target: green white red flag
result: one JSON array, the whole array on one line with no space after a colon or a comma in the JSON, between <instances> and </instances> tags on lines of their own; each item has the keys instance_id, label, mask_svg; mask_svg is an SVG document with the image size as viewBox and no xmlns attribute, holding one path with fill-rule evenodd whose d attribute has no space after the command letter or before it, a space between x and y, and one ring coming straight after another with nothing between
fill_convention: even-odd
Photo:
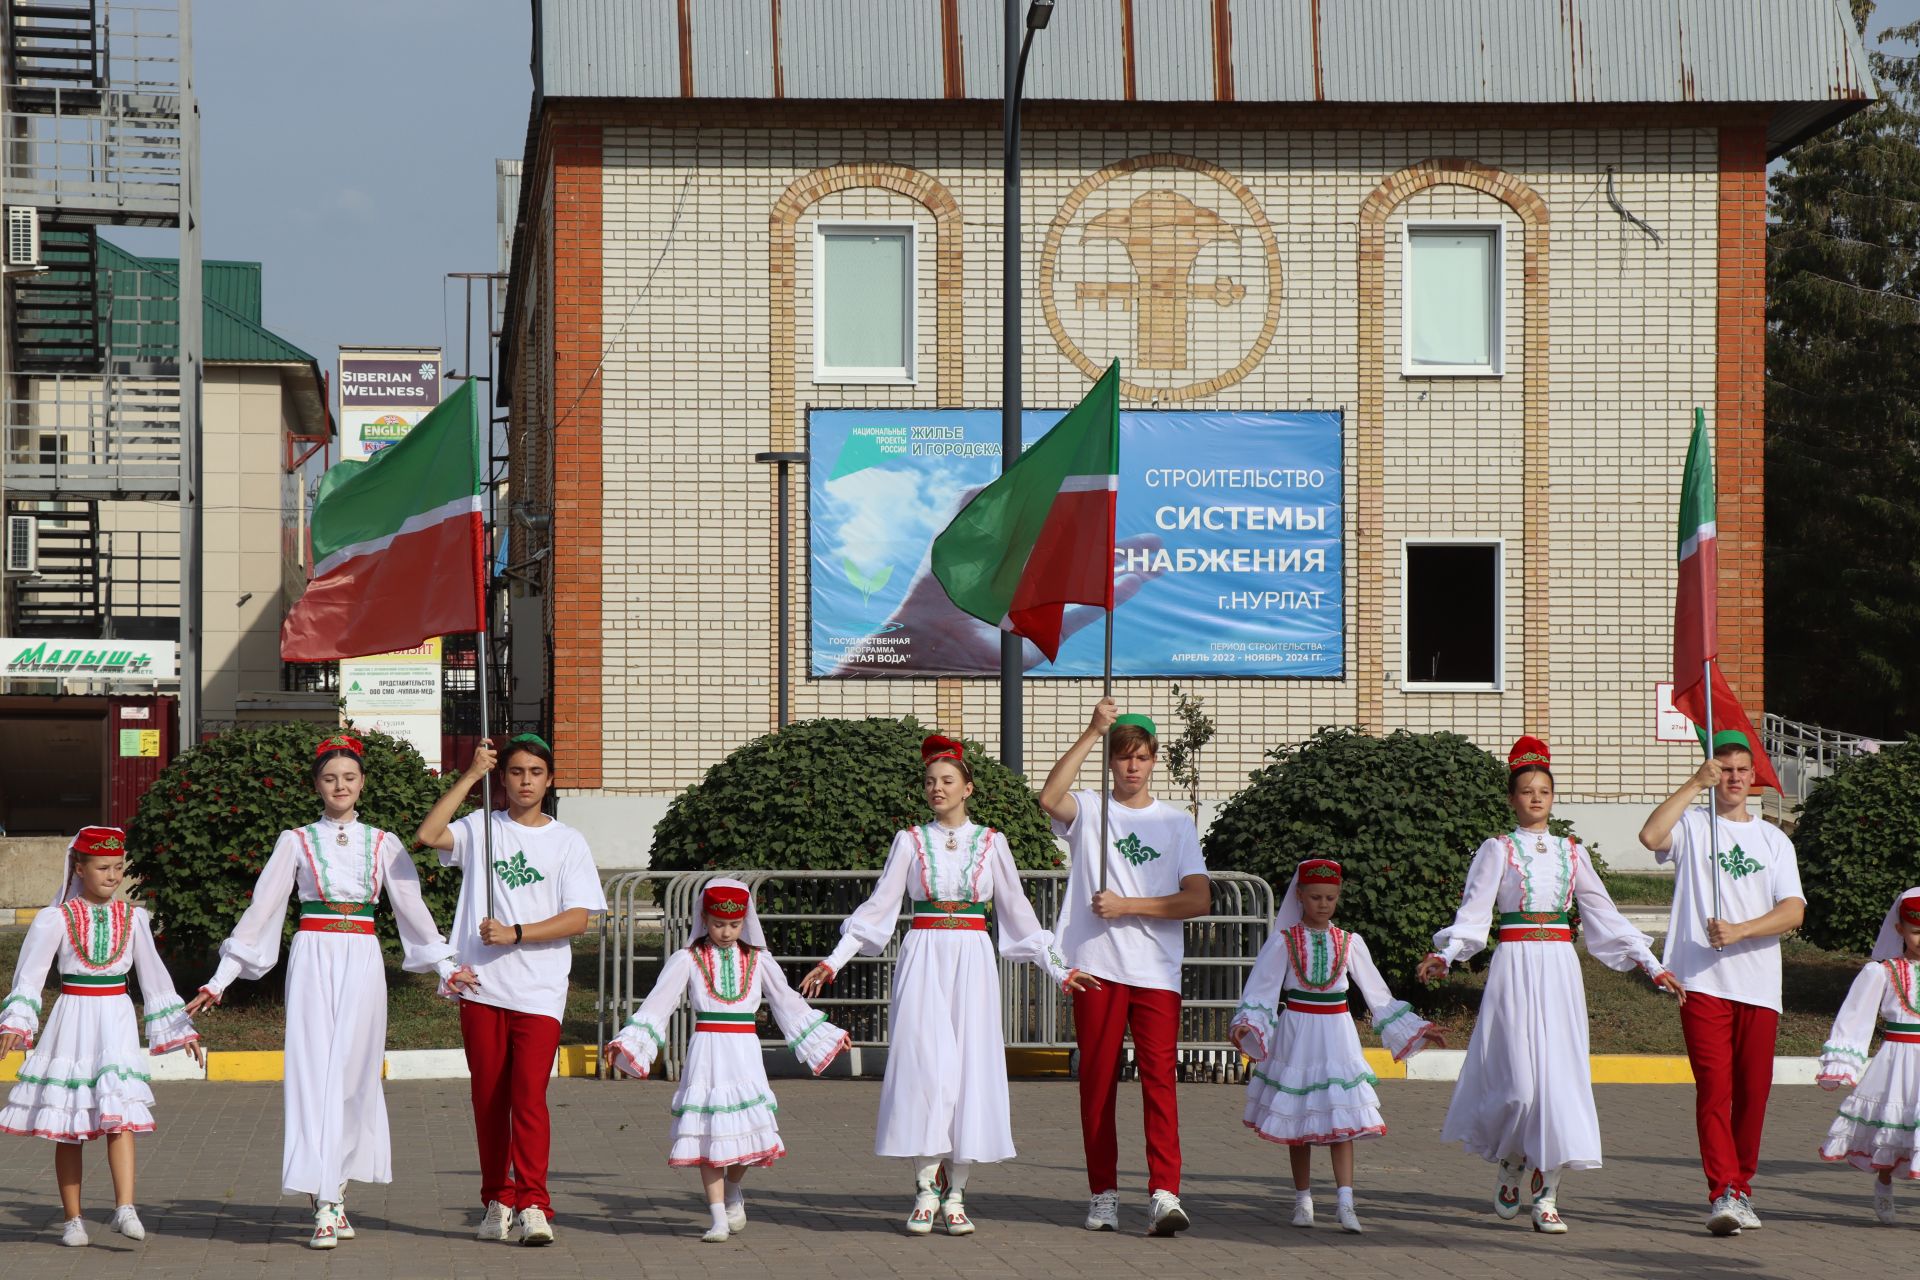
<instances>
[{"instance_id":1,"label":"green white red flag","mask_svg":"<svg viewBox=\"0 0 1920 1280\"><path fill-rule=\"evenodd\" d=\"M1050 662L1057 659L1067 605L1114 607L1114 549L1119 431L1119 366L1116 360L1080 403L966 505L931 545L931 570L958 609L1033 642Z\"/></svg>"},{"instance_id":2,"label":"green white red flag","mask_svg":"<svg viewBox=\"0 0 1920 1280\"><path fill-rule=\"evenodd\" d=\"M283 661L325 661L410 648L437 636L485 629L485 567L478 399L469 380L401 439L366 462L337 463L323 479L311 520L313 571L304 593L282 625L281 650Z\"/></svg>"}]
</instances>

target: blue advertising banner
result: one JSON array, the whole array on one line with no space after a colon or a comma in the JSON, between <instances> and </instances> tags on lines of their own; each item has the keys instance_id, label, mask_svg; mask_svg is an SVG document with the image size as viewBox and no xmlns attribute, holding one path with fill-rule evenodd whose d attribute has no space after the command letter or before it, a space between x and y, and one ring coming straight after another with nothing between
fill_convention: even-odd
<instances>
[{"instance_id":1,"label":"blue advertising banner","mask_svg":"<svg viewBox=\"0 0 1920 1280\"><path fill-rule=\"evenodd\" d=\"M1228 412L1122 411L1115 562L1114 668L1116 676L1337 677L1344 672L1342 418L1339 412ZM810 411L811 674L817 677L997 676L999 632L954 608L928 570L928 546L967 500L1000 474L998 410L814 410ZM1098 677L1103 668L1103 613L1098 607L1070 609L1058 664L1050 665L1028 644L1030 676ZM1028 446L1055 423L1062 410L1026 412L1022 432Z\"/></svg>"}]
</instances>

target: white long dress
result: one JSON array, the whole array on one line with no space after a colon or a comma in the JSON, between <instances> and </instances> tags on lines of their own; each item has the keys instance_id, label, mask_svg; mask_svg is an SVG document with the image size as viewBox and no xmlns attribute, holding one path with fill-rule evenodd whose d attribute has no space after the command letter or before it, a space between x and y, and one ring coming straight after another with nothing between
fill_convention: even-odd
<instances>
[{"instance_id":1,"label":"white long dress","mask_svg":"<svg viewBox=\"0 0 1920 1280\"><path fill-rule=\"evenodd\" d=\"M1545 1170L1600 1168L1601 1144L1590 1079L1588 1019L1580 964L1570 940L1522 940L1518 935L1495 949L1476 1025L1441 1134L1490 1162L1508 1159ZM1545 919L1502 922L1516 934L1564 935L1565 928L1550 924L1577 901L1585 946L1596 959L1621 972L1638 966L1651 977L1662 971L1646 936L1625 921L1578 843L1555 836L1519 831L1483 842L1469 868L1462 904L1453 923L1434 936L1435 951L1452 964L1469 958L1485 947L1496 916L1524 914Z\"/></svg>"},{"instance_id":2,"label":"white long dress","mask_svg":"<svg viewBox=\"0 0 1920 1280\"><path fill-rule=\"evenodd\" d=\"M385 971L378 937L365 926L383 888L394 911L407 971L452 975L454 949L440 934L422 899L416 868L398 837L354 821L339 824L323 819L304 829L282 833L254 888L251 904L221 948L221 963L205 989L219 996L235 978L260 979L277 964L289 896L298 895L302 922L290 947L286 994L283 1192L339 1202L347 1181L391 1182L390 1134L381 1080L387 1018Z\"/></svg>"},{"instance_id":3,"label":"white long dress","mask_svg":"<svg viewBox=\"0 0 1920 1280\"><path fill-rule=\"evenodd\" d=\"M22 943L10 992L0 1004L0 1032L19 1033L29 1051L0 1118L0 1131L75 1144L119 1132L144 1133L154 1130L150 1073L142 1069L139 1026L144 1025L151 1056L173 1051L200 1039L155 948L148 912L121 900L99 906L76 897L35 916ZM41 993L50 968L60 973L63 988L40 1033ZM137 978L145 1015L137 1019L124 980L130 972Z\"/></svg>"},{"instance_id":4,"label":"white long dress","mask_svg":"<svg viewBox=\"0 0 1920 1280\"><path fill-rule=\"evenodd\" d=\"M1372 1024L1397 1062L1420 1050L1430 1023L1415 1014L1407 1002L1393 998L1360 936L1335 928L1313 930L1303 924L1273 931L1251 970L1228 1034L1231 1042L1253 1060L1243 1123L1263 1139L1287 1145L1328 1145L1386 1133L1374 1085L1378 1079L1367 1063L1346 998L1356 988L1367 1002Z\"/></svg>"},{"instance_id":5,"label":"white long dress","mask_svg":"<svg viewBox=\"0 0 1920 1280\"><path fill-rule=\"evenodd\" d=\"M1868 963L1857 976L1823 1046L1817 1082L1825 1089L1849 1088L1851 1092L1841 1104L1819 1152L1823 1161L1844 1162L1863 1171L1893 1171L1903 1179L1920 1180L1913 1164L1920 1119L1920 999L1914 966L1903 957ZM1869 1063L1868 1053L1876 1021L1884 1021L1885 1041Z\"/></svg>"},{"instance_id":6,"label":"white long dress","mask_svg":"<svg viewBox=\"0 0 1920 1280\"><path fill-rule=\"evenodd\" d=\"M824 963L837 974L854 954L879 955L897 928L903 896L911 899L916 922L900 945L893 983L889 1053L879 1103L874 1152L883 1157L925 1158L947 1155L958 1161L993 1162L1014 1158L995 945L985 930L972 925L989 902L997 919L1000 955L1033 963L1063 984L1071 969L1025 897L1006 841L999 833L970 822L952 832L956 848L948 849L948 829L933 824L896 833L875 893L842 923L842 941Z\"/></svg>"},{"instance_id":7,"label":"white long dress","mask_svg":"<svg viewBox=\"0 0 1920 1280\"><path fill-rule=\"evenodd\" d=\"M702 942L675 952L664 964L657 983L608 1047L609 1062L624 1073L645 1078L666 1038L668 1021L684 997L696 1016L680 1081L671 1103L673 1119L668 1163L673 1166L766 1166L785 1154L776 1121L778 1103L768 1081L754 1020L764 998L791 1051L817 1076L849 1043L849 1034L813 1008L792 989L777 963L760 948L736 945L723 949Z\"/></svg>"}]
</instances>

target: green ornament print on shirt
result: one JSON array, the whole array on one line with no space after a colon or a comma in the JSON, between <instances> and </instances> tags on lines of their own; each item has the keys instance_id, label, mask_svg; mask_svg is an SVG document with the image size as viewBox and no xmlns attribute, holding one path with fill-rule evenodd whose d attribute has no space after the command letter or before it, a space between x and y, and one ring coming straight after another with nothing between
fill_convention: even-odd
<instances>
[{"instance_id":1,"label":"green ornament print on shirt","mask_svg":"<svg viewBox=\"0 0 1920 1280\"><path fill-rule=\"evenodd\" d=\"M1747 855L1737 842L1730 849L1722 851L1719 855L1719 861L1722 868L1737 881L1747 875L1762 869L1762 865Z\"/></svg>"},{"instance_id":2,"label":"green ornament print on shirt","mask_svg":"<svg viewBox=\"0 0 1920 1280\"><path fill-rule=\"evenodd\" d=\"M1160 856L1159 852L1151 846L1144 844L1136 833L1131 833L1116 843L1115 848L1132 865L1138 866L1148 861L1155 860Z\"/></svg>"},{"instance_id":3,"label":"green ornament print on shirt","mask_svg":"<svg viewBox=\"0 0 1920 1280\"><path fill-rule=\"evenodd\" d=\"M524 850L516 853L510 861L496 861L493 866L503 882L510 888L515 889L543 881L546 878L526 861Z\"/></svg>"}]
</instances>

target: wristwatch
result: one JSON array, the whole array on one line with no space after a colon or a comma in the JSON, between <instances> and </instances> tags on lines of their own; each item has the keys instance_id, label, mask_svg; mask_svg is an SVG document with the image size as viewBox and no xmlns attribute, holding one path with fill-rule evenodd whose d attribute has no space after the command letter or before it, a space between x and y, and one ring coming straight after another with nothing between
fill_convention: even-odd
<instances>
[{"instance_id":1,"label":"wristwatch","mask_svg":"<svg viewBox=\"0 0 1920 1280\"><path fill-rule=\"evenodd\" d=\"M514 926L515 942L518 946L522 941L522 926L517 923Z\"/></svg>"}]
</instances>

